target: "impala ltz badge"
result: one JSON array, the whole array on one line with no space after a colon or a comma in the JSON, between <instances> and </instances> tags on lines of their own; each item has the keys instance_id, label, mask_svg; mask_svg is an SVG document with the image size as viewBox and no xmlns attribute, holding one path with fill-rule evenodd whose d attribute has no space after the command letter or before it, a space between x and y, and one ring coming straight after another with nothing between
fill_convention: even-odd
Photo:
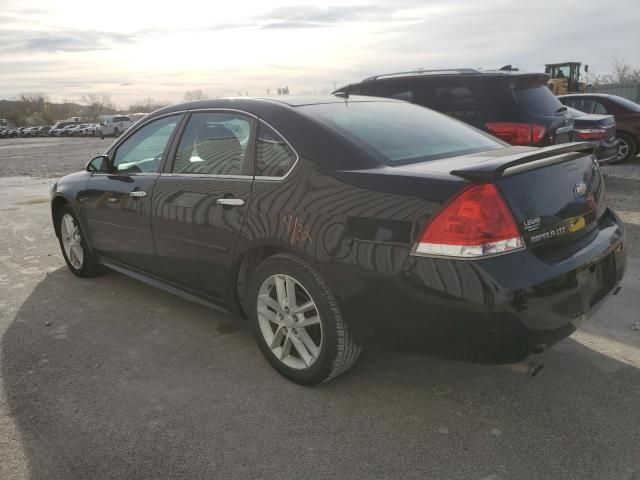
<instances>
[{"instance_id":1,"label":"impala ltz badge","mask_svg":"<svg viewBox=\"0 0 640 480\"><path fill-rule=\"evenodd\" d=\"M583 196L586 194L587 190L587 185L584 183L577 183L574 188L574 192L576 196Z\"/></svg>"}]
</instances>

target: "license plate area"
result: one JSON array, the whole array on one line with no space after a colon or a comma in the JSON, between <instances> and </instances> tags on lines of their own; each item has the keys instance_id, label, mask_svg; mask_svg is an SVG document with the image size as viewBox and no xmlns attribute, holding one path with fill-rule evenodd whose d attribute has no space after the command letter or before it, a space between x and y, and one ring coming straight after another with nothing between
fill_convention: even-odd
<instances>
[{"instance_id":1,"label":"license plate area","mask_svg":"<svg viewBox=\"0 0 640 480\"><path fill-rule=\"evenodd\" d=\"M592 307L608 294L615 285L616 273L616 267L614 255L612 253L586 267L581 273L583 282L583 291L586 295L588 299L588 306Z\"/></svg>"}]
</instances>

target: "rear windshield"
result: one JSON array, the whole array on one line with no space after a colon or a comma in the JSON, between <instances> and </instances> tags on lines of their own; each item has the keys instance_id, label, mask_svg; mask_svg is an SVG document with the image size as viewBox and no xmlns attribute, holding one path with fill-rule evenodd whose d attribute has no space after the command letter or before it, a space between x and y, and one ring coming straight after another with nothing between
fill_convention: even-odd
<instances>
[{"instance_id":1,"label":"rear windshield","mask_svg":"<svg viewBox=\"0 0 640 480\"><path fill-rule=\"evenodd\" d=\"M561 102L557 99L546 85L542 84L538 81L522 81L517 83L514 87L514 96L517 104L522 108L528 111L544 115L553 115L564 110Z\"/></svg>"},{"instance_id":2,"label":"rear windshield","mask_svg":"<svg viewBox=\"0 0 640 480\"><path fill-rule=\"evenodd\" d=\"M404 102L347 102L310 105L299 107L308 115L346 137L384 162L393 165L419 162L504 148L505 144L465 124L429 109Z\"/></svg>"}]
</instances>

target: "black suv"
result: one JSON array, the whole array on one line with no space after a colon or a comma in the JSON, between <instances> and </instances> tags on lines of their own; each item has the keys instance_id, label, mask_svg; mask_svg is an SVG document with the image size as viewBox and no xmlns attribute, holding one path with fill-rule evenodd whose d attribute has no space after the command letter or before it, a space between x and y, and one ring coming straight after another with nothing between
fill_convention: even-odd
<instances>
[{"instance_id":1,"label":"black suv","mask_svg":"<svg viewBox=\"0 0 640 480\"><path fill-rule=\"evenodd\" d=\"M359 83L343 87L333 93L344 95L357 94L402 99L446 114L492 134L513 145L527 145L542 146L573 141L573 120L566 114L566 109L547 87L548 75L540 73L529 73L510 70L481 71L472 69L403 72L369 77Z\"/></svg>"}]
</instances>

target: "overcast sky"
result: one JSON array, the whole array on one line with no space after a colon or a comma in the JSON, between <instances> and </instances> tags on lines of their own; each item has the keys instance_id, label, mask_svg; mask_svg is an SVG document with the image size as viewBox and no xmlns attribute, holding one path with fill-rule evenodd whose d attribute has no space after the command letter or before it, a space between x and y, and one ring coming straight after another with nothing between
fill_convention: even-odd
<instances>
[{"instance_id":1,"label":"overcast sky","mask_svg":"<svg viewBox=\"0 0 640 480\"><path fill-rule=\"evenodd\" d=\"M0 0L0 98L13 98L21 92L42 92L55 100L77 101L83 93L107 93L120 108L148 96L160 101L179 101L186 90L202 88L211 97L242 94L265 95L266 90L288 85L292 93L318 93L372 74L417 68L498 67L509 63L528 70L542 71L545 62L578 61L590 64L590 70L605 74L614 55L640 68L640 1L542 0L530 1L478 0L376 0L315 2L268 0L182 0L175 2L136 0L93 0L86 2L55 0Z\"/></svg>"}]
</instances>

